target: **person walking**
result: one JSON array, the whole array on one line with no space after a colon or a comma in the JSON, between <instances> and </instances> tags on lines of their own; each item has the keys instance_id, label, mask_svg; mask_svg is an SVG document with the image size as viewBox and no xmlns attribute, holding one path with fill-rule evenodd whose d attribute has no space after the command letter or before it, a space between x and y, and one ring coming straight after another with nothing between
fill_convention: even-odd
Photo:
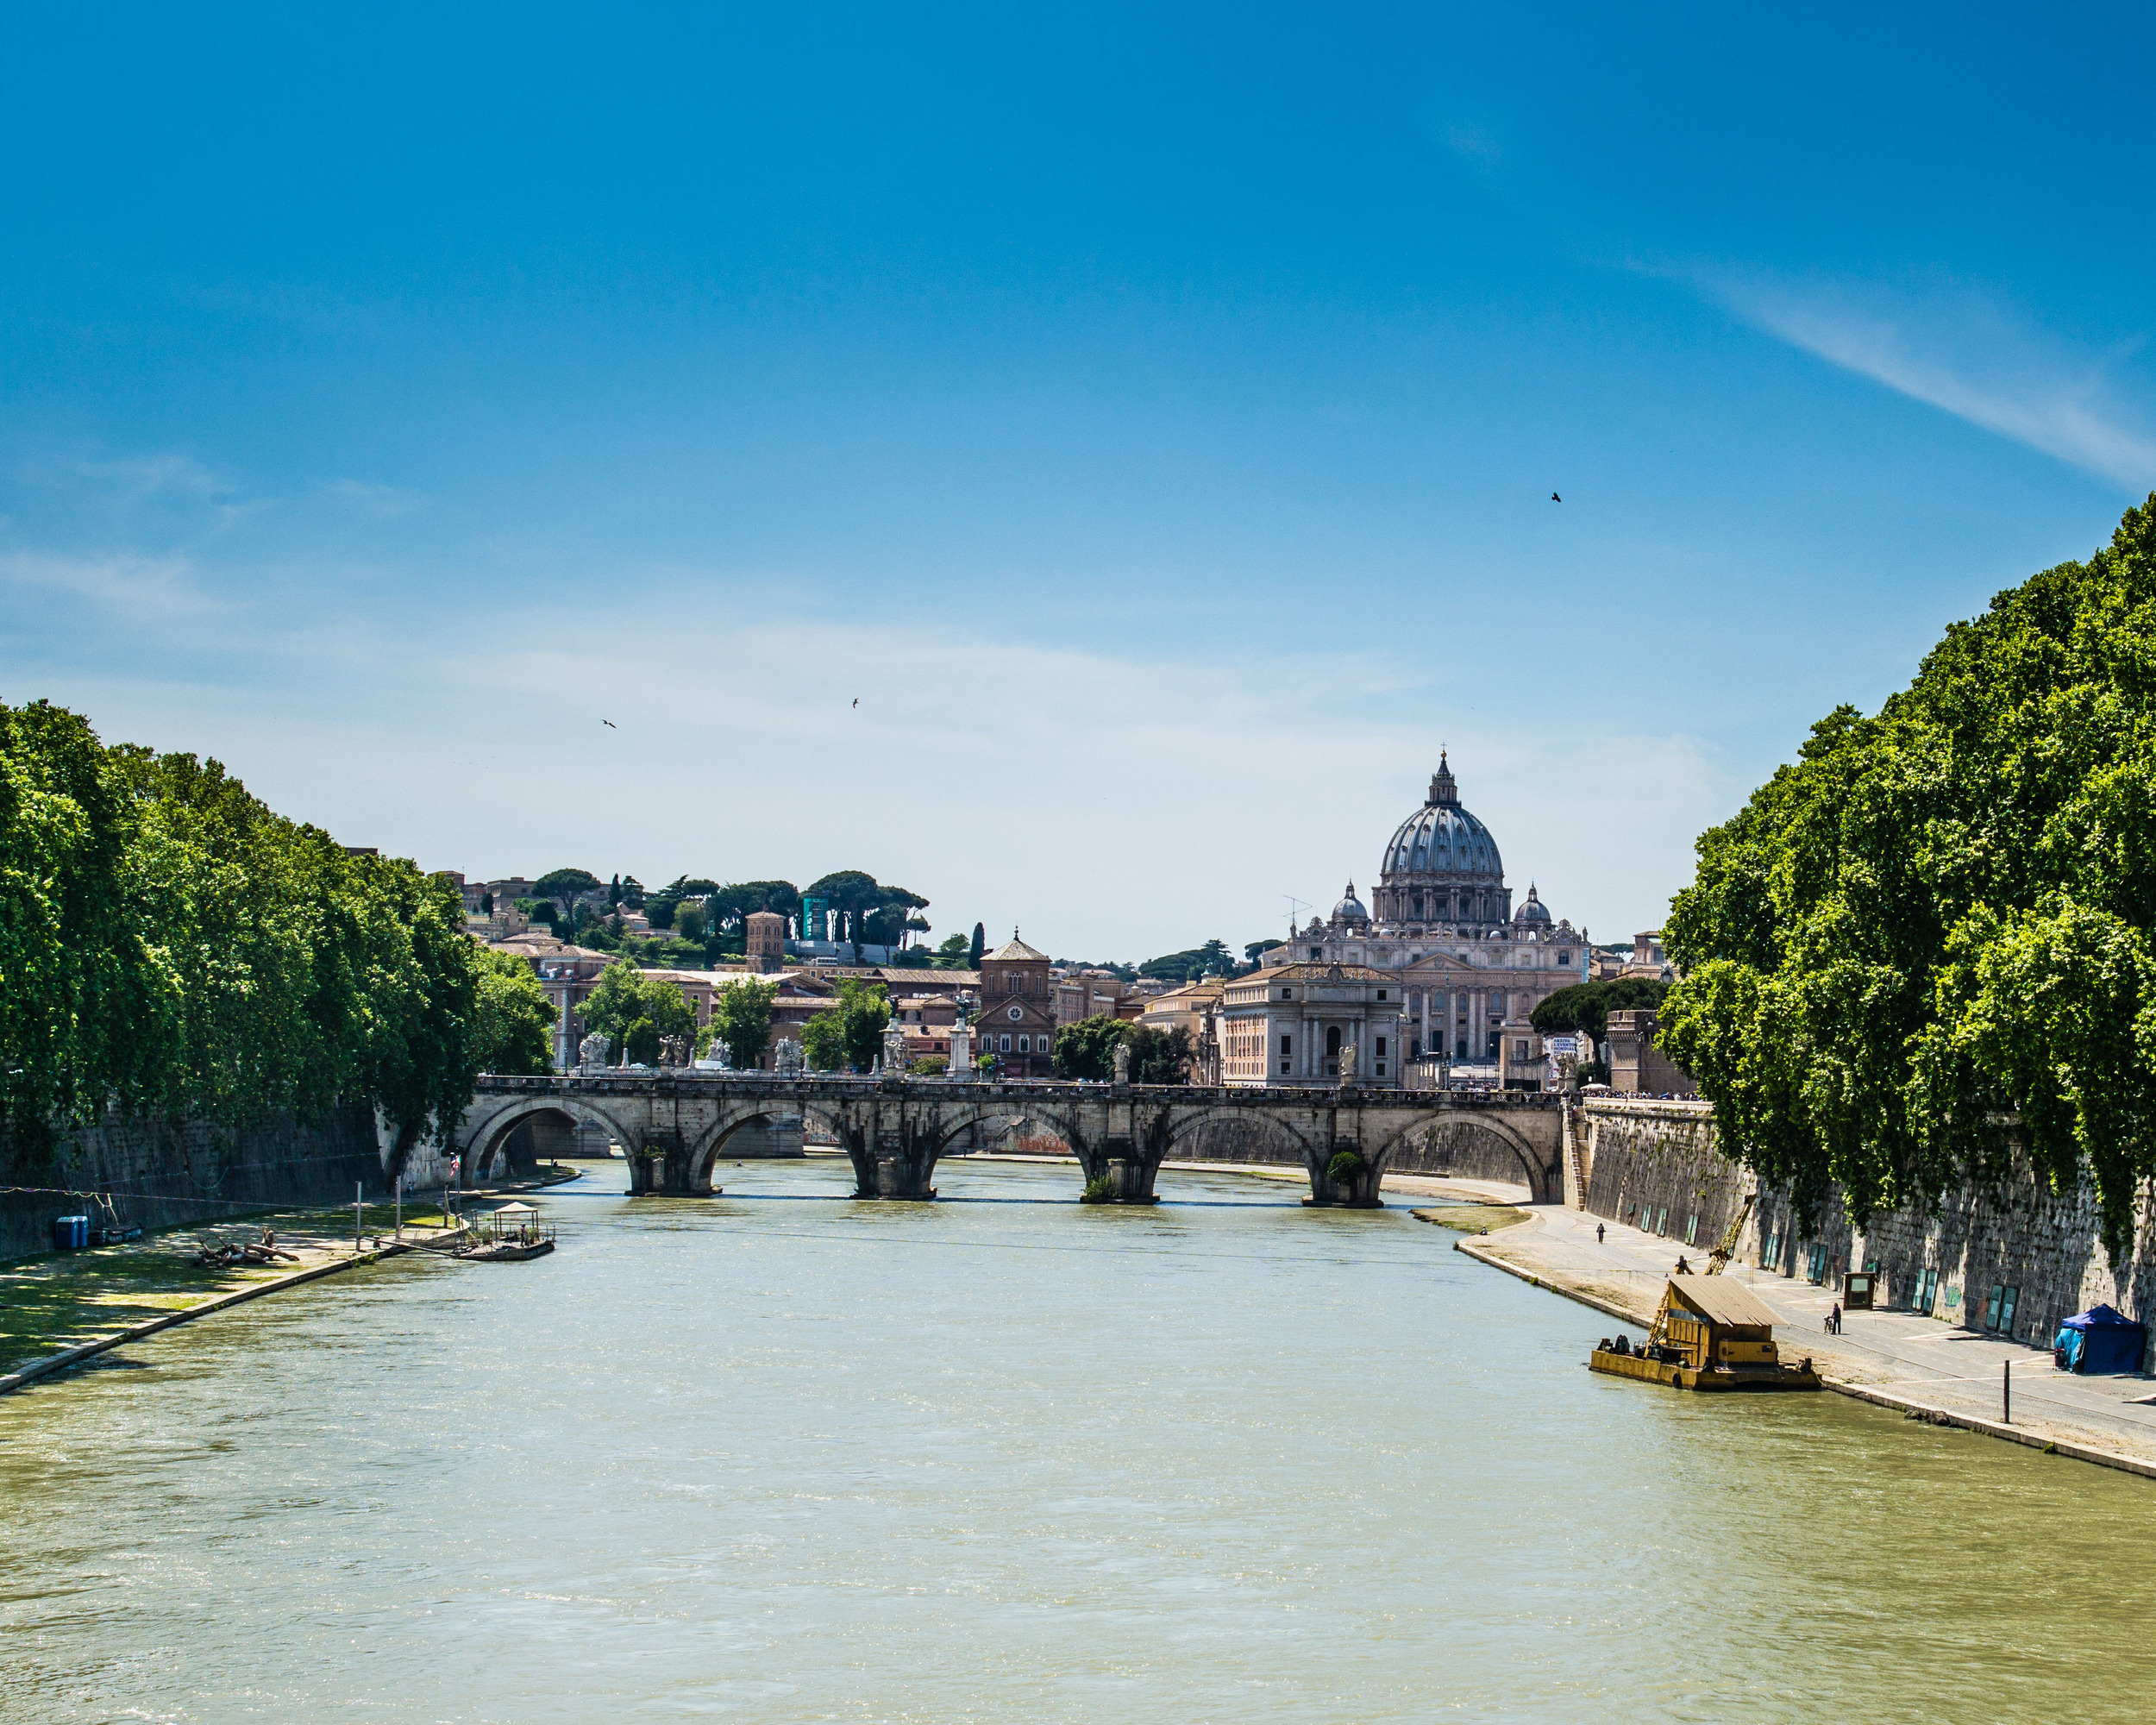
<instances>
[{"instance_id":1,"label":"person walking","mask_svg":"<svg viewBox=\"0 0 2156 1725\"><path fill-rule=\"evenodd\" d=\"M1831 1307L1827 1326L1828 1333L1833 1334L1840 1334L1842 1327L1842 1316L1841 1308L1837 1300Z\"/></svg>"},{"instance_id":2,"label":"person walking","mask_svg":"<svg viewBox=\"0 0 2156 1725\"><path fill-rule=\"evenodd\" d=\"M1596 1235L1598 1245L1603 1243L1605 1235L1605 1227L1603 1224L1598 1222L1596 1229Z\"/></svg>"}]
</instances>

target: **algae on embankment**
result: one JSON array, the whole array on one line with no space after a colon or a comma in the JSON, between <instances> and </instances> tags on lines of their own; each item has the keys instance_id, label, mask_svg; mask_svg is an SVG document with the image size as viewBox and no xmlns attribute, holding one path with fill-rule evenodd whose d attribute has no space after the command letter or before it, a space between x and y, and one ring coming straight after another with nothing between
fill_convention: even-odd
<instances>
[{"instance_id":1,"label":"algae on embankment","mask_svg":"<svg viewBox=\"0 0 2156 1725\"><path fill-rule=\"evenodd\" d=\"M1464 1232L1474 1233L1492 1232L1527 1221L1529 1213L1514 1207L1499 1204L1461 1204L1416 1208L1411 1211L1415 1219Z\"/></svg>"}]
</instances>

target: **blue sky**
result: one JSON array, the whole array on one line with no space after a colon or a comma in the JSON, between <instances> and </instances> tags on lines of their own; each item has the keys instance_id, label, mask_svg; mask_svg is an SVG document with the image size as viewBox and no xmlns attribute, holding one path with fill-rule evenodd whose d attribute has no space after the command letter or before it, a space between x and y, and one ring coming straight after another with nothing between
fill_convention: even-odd
<instances>
[{"instance_id":1,"label":"blue sky","mask_svg":"<svg viewBox=\"0 0 2156 1725\"><path fill-rule=\"evenodd\" d=\"M440 868L795 878L857 866L928 894L938 934L980 919L1070 956L1125 957L1279 932L1286 906L1363 882L1449 745L1466 801L1497 833L1511 879L1607 939L1658 924L1702 827L1727 814L1836 702L1877 705L1951 620L2037 568L2088 552L2156 481L2147 78L2156 26L2130 9L1866 8L1746 19L1721 9L909 8L502 9L16 11L0 58L0 699L55 698L91 713L105 736L216 754L279 809Z\"/></svg>"}]
</instances>

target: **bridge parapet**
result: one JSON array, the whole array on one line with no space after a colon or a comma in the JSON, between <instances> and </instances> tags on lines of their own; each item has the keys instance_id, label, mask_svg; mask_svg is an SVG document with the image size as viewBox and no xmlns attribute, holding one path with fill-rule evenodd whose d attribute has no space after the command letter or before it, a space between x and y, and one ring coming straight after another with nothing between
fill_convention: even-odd
<instances>
[{"instance_id":1,"label":"bridge parapet","mask_svg":"<svg viewBox=\"0 0 2156 1725\"><path fill-rule=\"evenodd\" d=\"M458 1138L473 1177L482 1176L517 1125L546 1113L602 1122L629 1150L632 1191L692 1195L711 1191L711 1169L736 1130L787 1112L816 1116L829 1125L849 1155L860 1197L931 1198L935 1165L946 1147L969 1126L1026 1117L1043 1123L1069 1144L1087 1182L1119 1201L1151 1202L1157 1170L1179 1138L1210 1120L1262 1118L1298 1145L1316 1204L1377 1205L1386 1163L1398 1145L1443 1122L1475 1127L1501 1141L1519 1161L1523 1180L1539 1200L1561 1191L1561 1098L1532 1093L1440 1092L1338 1088L1121 1085L1064 1081L995 1081L667 1071L616 1072L482 1077Z\"/></svg>"}]
</instances>

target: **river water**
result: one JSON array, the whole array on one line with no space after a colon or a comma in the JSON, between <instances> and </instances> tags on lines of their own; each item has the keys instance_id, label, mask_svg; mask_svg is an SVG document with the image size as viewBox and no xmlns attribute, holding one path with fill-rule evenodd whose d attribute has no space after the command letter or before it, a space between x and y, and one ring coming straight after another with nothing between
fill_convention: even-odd
<instances>
[{"instance_id":1,"label":"river water","mask_svg":"<svg viewBox=\"0 0 2156 1725\"><path fill-rule=\"evenodd\" d=\"M524 1266L404 1259L253 1304L128 1350L126 1364L0 1401L0 1716L9 1721L789 1721L1970 1720L2147 1717L2155 1693L2156 1484L1922 1425L1836 1396L1698 1399L1590 1376L1581 1362L1609 1320L1451 1252L1451 1234L1407 1214L1307 1211L1292 1187L1226 1175L1163 1174L1157 1209L1080 1208L1069 1170L946 1163L937 1205L852 1203L843 1162L727 1167L722 1199L625 1201L618 1164L541 1201L562 1227L562 1250Z\"/></svg>"}]
</instances>

